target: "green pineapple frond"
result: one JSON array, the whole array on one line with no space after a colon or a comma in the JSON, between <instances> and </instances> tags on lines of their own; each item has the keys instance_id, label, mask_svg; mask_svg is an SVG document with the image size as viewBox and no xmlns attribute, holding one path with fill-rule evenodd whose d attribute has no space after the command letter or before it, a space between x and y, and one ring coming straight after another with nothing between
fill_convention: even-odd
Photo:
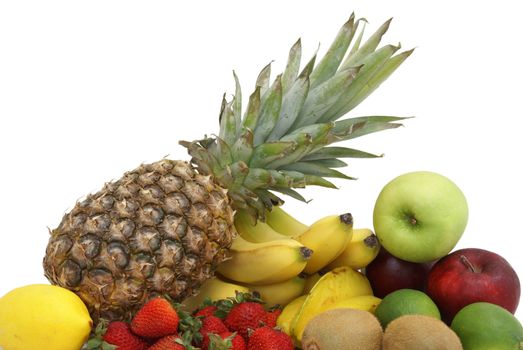
<instances>
[{"instance_id":1,"label":"green pineapple frond","mask_svg":"<svg viewBox=\"0 0 523 350\"><path fill-rule=\"evenodd\" d=\"M228 102L224 95L219 116L220 131L218 135L191 142L180 141L187 149L199 171L213 176L220 184L228 189L234 208L247 210L256 218L264 220L266 210L283 202L279 193L303 201L307 200L295 190L311 185L336 188L327 178L355 179L335 169L348 165L339 158L374 158L382 156L350 148L329 145L379 131L397 128L404 117L384 116L369 116L341 119L367 97L400 66L413 50L398 53L401 45L379 45L390 24L389 19L363 43L363 36L366 20L358 19L352 14L349 19L342 27L323 58L318 63L316 53L300 71L301 59L301 39L291 47L284 72L270 82L271 64L264 67L258 76L254 92L250 95L245 110L242 115L242 94L238 76L234 73L236 87L234 98Z\"/></svg>"}]
</instances>

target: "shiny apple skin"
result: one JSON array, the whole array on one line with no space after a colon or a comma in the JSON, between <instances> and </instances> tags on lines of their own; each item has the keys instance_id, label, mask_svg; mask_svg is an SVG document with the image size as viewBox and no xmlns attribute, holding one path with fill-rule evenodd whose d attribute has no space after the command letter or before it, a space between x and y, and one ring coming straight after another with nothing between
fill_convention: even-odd
<instances>
[{"instance_id":1,"label":"shiny apple skin","mask_svg":"<svg viewBox=\"0 0 523 350\"><path fill-rule=\"evenodd\" d=\"M442 315L443 320L450 323L457 312L467 305L477 302L489 302L500 306L514 314L519 303L521 291L520 281L514 269L504 258L497 254L489 251L477 248L464 248L456 251L439 260L432 268L428 276L427 285L427 293L437 305Z\"/></svg>"},{"instance_id":2,"label":"shiny apple skin","mask_svg":"<svg viewBox=\"0 0 523 350\"><path fill-rule=\"evenodd\" d=\"M424 291L429 270L433 263L416 263L405 261L394 256L387 251L382 247L378 255L365 269L365 273L371 285L375 296L382 298L390 293L400 289L412 289Z\"/></svg>"}]
</instances>

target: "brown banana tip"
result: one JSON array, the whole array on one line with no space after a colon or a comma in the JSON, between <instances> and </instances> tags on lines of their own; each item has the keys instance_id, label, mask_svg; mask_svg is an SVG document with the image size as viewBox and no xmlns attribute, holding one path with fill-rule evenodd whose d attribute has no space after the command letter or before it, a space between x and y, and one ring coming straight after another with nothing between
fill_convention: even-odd
<instances>
[{"instance_id":1,"label":"brown banana tip","mask_svg":"<svg viewBox=\"0 0 523 350\"><path fill-rule=\"evenodd\" d=\"M351 213L346 213L339 216L342 223L346 224L347 225L352 225L353 223L353 217Z\"/></svg>"},{"instance_id":2,"label":"brown banana tip","mask_svg":"<svg viewBox=\"0 0 523 350\"><path fill-rule=\"evenodd\" d=\"M306 260L310 259L313 253L313 250L307 247L301 247L300 249L300 253L302 257Z\"/></svg>"},{"instance_id":3,"label":"brown banana tip","mask_svg":"<svg viewBox=\"0 0 523 350\"><path fill-rule=\"evenodd\" d=\"M375 234L371 234L363 240L364 243L367 247L372 248L376 247L379 243L376 235Z\"/></svg>"}]
</instances>

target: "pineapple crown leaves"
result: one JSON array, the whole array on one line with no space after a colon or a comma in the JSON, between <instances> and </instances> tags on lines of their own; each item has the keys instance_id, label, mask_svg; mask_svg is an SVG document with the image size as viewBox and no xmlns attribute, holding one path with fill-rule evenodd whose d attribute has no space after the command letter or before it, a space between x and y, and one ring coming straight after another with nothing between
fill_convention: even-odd
<instances>
[{"instance_id":1,"label":"pineapple crown leaves","mask_svg":"<svg viewBox=\"0 0 523 350\"><path fill-rule=\"evenodd\" d=\"M257 78L255 89L249 97L245 111L242 116L242 93L238 77L234 72L235 94L230 102L223 98L219 116L219 134L191 142L180 141L192 157L191 161L202 173L212 175L223 187L227 188L234 208L247 210L254 218L264 220L266 210L283 202L277 193L287 195L301 201L307 200L295 190L311 185L336 188L327 178L355 179L337 170L348 165L339 158L374 158L382 156L351 148L328 146L334 143L401 126L398 122L407 118L391 116L367 116L338 120L352 110L367 97L401 65L411 54L413 50L398 52L400 45L386 45L379 47L382 37L388 30L391 20L386 21L367 40L363 41L366 20L357 18L352 14L347 22L343 25L322 59L318 63L316 53L300 71L301 55L301 40L297 41L290 50L285 70L270 83L271 63L264 67Z\"/></svg>"}]
</instances>

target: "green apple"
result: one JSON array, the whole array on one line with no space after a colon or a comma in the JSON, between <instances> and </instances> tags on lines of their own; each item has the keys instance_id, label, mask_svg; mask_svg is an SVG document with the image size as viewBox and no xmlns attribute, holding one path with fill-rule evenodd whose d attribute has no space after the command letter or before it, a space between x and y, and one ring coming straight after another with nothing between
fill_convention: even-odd
<instances>
[{"instance_id":1,"label":"green apple","mask_svg":"<svg viewBox=\"0 0 523 350\"><path fill-rule=\"evenodd\" d=\"M383 188L378 197L374 208L373 221L375 232L382 246L393 255L401 259L416 263L432 261L447 255L454 247L464 232L468 218L468 208L466 199L462 191L450 179L437 173L425 171L405 173L397 177L391 181Z\"/></svg>"}]
</instances>

